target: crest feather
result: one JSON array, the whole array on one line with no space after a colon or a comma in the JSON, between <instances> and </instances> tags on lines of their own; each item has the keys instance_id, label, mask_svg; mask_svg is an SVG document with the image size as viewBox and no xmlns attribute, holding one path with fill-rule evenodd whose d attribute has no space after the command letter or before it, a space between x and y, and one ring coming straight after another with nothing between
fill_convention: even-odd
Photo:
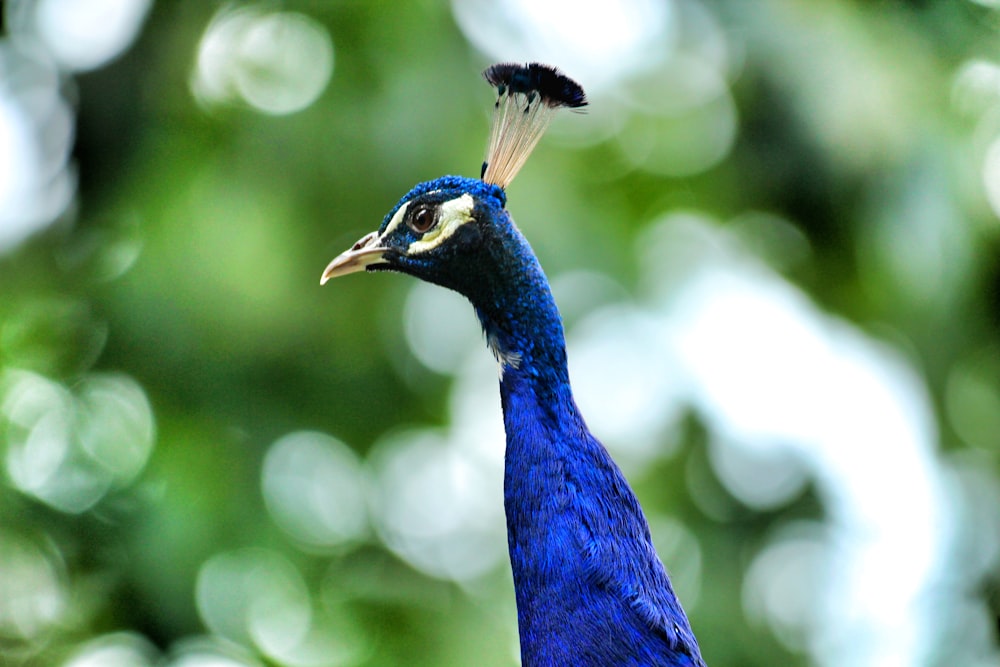
<instances>
[{"instance_id":1,"label":"crest feather","mask_svg":"<svg viewBox=\"0 0 1000 667\"><path fill-rule=\"evenodd\" d=\"M497 90L498 96L495 104L486 156L482 169L481 180L505 189L521 168L547 128L554 112L560 108L580 108L587 104L584 92L580 85L553 67L537 63L520 64L500 63L487 68L482 75Z\"/></svg>"}]
</instances>

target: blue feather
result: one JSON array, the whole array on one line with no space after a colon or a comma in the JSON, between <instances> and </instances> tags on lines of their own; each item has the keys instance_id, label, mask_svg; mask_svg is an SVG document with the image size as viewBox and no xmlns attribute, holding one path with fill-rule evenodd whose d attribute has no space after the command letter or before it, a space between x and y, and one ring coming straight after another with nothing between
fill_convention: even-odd
<instances>
[{"instance_id":1,"label":"blue feather","mask_svg":"<svg viewBox=\"0 0 1000 667\"><path fill-rule=\"evenodd\" d=\"M521 357L519 366L506 368L499 385L507 440L504 493L509 549L514 576L523 665L702 665L698 644L652 544L647 522L629 485L603 446L590 433L574 401L569 381L562 323L546 279L530 247L504 210L494 210L491 215L504 248L506 281L488 294L475 287L468 291L488 337L497 340L504 352Z\"/></svg>"}]
</instances>

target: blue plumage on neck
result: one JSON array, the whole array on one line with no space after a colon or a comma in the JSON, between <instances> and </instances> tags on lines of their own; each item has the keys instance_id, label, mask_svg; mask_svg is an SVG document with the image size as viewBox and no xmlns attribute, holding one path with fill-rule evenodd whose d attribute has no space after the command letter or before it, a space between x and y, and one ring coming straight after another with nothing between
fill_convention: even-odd
<instances>
[{"instance_id":1,"label":"blue plumage on neck","mask_svg":"<svg viewBox=\"0 0 1000 667\"><path fill-rule=\"evenodd\" d=\"M503 366L503 375L514 374L531 380L537 391L549 391L569 383L562 321L544 273L529 245L505 211L499 211L502 221L497 232L499 266L495 279L478 284L470 297L490 346Z\"/></svg>"},{"instance_id":2,"label":"blue plumage on neck","mask_svg":"<svg viewBox=\"0 0 1000 667\"><path fill-rule=\"evenodd\" d=\"M501 380L501 397L507 441L504 490L509 549L515 582L523 665L702 665L697 642L653 546L646 519L628 483L601 443L591 435L574 401L569 380L562 322L545 276L529 245L503 210L497 221L499 247L503 249L497 284L472 299L487 336L502 353L519 359L505 368Z\"/></svg>"},{"instance_id":3,"label":"blue plumage on neck","mask_svg":"<svg viewBox=\"0 0 1000 667\"><path fill-rule=\"evenodd\" d=\"M501 397L507 442L505 460L504 495L509 549L516 594L523 666L566 664L593 667L608 665L703 666L695 637L654 548L645 517L626 480L603 446L591 435L574 402L569 383L554 381L550 374L508 370L501 380Z\"/></svg>"}]
</instances>

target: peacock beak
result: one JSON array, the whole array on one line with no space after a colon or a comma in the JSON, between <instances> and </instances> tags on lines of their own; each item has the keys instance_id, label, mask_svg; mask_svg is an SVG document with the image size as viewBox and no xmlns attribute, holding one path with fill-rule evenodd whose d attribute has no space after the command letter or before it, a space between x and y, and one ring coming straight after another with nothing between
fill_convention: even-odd
<instances>
[{"instance_id":1,"label":"peacock beak","mask_svg":"<svg viewBox=\"0 0 1000 667\"><path fill-rule=\"evenodd\" d=\"M359 240L348 250L340 254L330 262L322 274L320 284L322 285L332 278L364 270L368 266L380 262L387 248L380 246L380 237L378 232L371 232Z\"/></svg>"}]
</instances>

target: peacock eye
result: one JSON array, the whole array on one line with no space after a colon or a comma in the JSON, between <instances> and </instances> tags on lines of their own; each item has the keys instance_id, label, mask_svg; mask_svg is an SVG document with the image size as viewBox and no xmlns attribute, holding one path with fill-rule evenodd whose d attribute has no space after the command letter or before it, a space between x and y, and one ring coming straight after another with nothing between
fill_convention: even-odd
<instances>
[{"instance_id":1,"label":"peacock eye","mask_svg":"<svg viewBox=\"0 0 1000 667\"><path fill-rule=\"evenodd\" d=\"M408 225L416 232L421 234L426 232L435 224L435 216L432 210L427 208L420 208L409 218Z\"/></svg>"}]
</instances>

